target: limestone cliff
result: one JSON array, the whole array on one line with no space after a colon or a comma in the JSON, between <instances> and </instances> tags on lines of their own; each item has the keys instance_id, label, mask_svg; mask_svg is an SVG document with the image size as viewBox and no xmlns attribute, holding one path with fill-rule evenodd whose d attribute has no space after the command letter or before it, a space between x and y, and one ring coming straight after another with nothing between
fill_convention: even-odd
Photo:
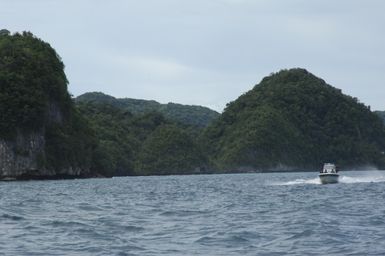
<instances>
[{"instance_id":1,"label":"limestone cliff","mask_svg":"<svg viewBox=\"0 0 385 256\"><path fill-rule=\"evenodd\" d=\"M42 133L32 133L28 135L17 134L15 141L7 140L0 140L0 178L9 177L16 177L24 175L30 175L37 174L42 171L39 168L38 158L43 156L44 153L45 141L44 137Z\"/></svg>"},{"instance_id":2,"label":"limestone cliff","mask_svg":"<svg viewBox=\"0 0 385 256\"><path fill-rule=\"evenodd\" d=\"M83 177L91 176L90 167L82 167L74 165L70 165L57 168L50 167L46 165L47 160L45 130L40 131L27 134L23 134L19 132L14 140L8 140L0 139L0 179L43 179L60 178Z\"/></svg>"}]
</instances>

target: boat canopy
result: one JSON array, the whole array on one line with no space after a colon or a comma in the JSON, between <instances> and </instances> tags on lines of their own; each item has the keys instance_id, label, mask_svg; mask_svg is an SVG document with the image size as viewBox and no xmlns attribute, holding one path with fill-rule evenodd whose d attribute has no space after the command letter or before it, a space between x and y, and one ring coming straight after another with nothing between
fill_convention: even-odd
<instances>
[{"instance_id":1,"label":"boat canopy","mask_svg":"<svg viewBox=\"0 0 385 256\"><path fill-rule=\"evenodd\" d=\"M323 168L322 173L337 173L336 165L331 163L325 163Z\"/></svg>"}]
</instances>

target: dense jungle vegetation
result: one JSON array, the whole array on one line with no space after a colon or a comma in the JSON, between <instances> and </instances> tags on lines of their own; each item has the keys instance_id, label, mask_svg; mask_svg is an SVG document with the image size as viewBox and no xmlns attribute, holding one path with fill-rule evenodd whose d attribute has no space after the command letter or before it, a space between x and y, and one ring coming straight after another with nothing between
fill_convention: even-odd
<instances>
[{"instance_id":1,"label":"dense jungle vegetation","mask_svg":"<svg viewBox=\"0 0 385 256\"><path fill-rule=\"evenodd\" d=\"M324 162L334 162L346 167L373 165L378 166L384 166L385 132L381 119L366 106L354 98L343 94L340 90L329 85L304 69L293 69L281 71L264 78L259 84L233 102L229 103L222 115L205 131L204 138L212 160L219 169L285 169L296 168L306 169L318 167Z\"/></svg>"},{"instance_id":2,"label":"dense jungle vegetation","mask_svg":"<svg viewBox=\"0 0 385 256\"><path fill-rule=\"evenodd\" d=\"M95 155L93 165L93 169L106 176L119 175L123 175L180 174L196 172L200 172L206 165L207 160L202 154L197 141L196 136L200 130L193 126L182 125L166 118L159 112L149 112L135 115L128 111L119 108L112 105L93 101L94 102L77 102L77 108L87 120L99 143L95 151Z\"/></svg>"},{"instance_id":3,"label":"dense jungle vegetation","mask_svg":"<svg viewBox=\"0 0 385 256\"><path fill-rule=\"evenodd\" d=\"M162 104L152 100L147 100L124 98L118 99L100 92L90 92L79 96L74 100L77 102L95 102L109 104L120 109L129 111L133 114L142 114L150 112L159 112L166 118L179 123L194 126L198 128L206 127L210 122L219 117L220 114L215 111L205 107L199 106L194 106L178 104L174 103Z\"/></svg>"}]
</instances>

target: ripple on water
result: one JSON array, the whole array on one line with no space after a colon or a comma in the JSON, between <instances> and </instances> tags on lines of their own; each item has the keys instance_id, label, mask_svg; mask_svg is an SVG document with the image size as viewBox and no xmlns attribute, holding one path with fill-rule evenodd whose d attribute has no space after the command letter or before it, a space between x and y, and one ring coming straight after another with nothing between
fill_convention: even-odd
<instances>
[{"instance_id":1,"label":"ripple on water","mask_svg":"<svg viewBox=\"0 0 385 256\"><path fill-rule=\"evenodd\" d=\"M19 221L24 220L24 217L16 215L10 214L2 214L1 216L0 214L0 219L10 220L15 221Z\"/></svg>"},{"instance_id":2,"label":"ripple on water","mask_svg":"<svg viewBox=\"0 0 385 256\"><path fill-rule=\"evenodd\" d=\"M173 211L164 211L159 214L159 215L169 217L186 217L199 216L208 212L204 211L194 210L175 210Z\"/></svg>"},{"instance_id":3,"label":"ripple on water","mask_svg":"<svg viewBox=\"0 0 385 256\"><path fill-rule=\"evenodd\" d=\"M57 228L63 227L68 228L75 227L73 228L91 227L89 224L87 224L80 222L75 221L61 220L50 220L45 224L54 227L59 227Z\"/></svg>"}]
</instances>

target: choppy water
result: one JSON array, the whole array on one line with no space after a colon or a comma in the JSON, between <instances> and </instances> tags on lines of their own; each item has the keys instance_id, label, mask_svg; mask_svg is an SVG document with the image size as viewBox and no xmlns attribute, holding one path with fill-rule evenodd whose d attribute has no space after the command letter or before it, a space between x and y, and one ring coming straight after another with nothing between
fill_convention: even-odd
<instances>
[{"instance_id":1,"label":"choppy water","mask_svg":"<svg viewBox=\"0 0 385 256\"><path fill-rule=\"evenodd\" d=\"M347 172L342 174L340 184L320 185L315 173L286 173L144 177L131 177L107 179L14 182L0 183L0 254L9 255L283 255L385 255L385 172Z\"/></svg>"}]
</instances>

